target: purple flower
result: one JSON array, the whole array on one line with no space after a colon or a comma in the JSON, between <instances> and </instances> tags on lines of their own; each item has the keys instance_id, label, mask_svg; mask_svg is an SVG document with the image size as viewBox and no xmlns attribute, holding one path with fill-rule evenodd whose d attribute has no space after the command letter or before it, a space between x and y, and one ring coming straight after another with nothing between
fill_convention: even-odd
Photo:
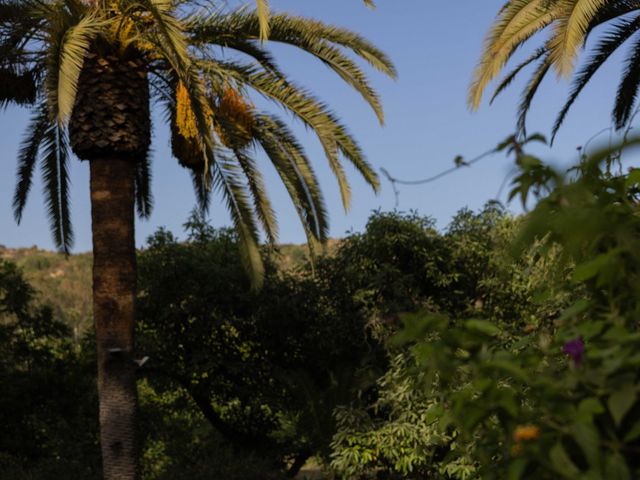
<instances>
[{"instance_id":1,"label":"purple flower","mask_svg":"<svg viewBox=\"0 0 640 480\"><path fill-rule=\"evenodd\" d=\"M563 352L572 358L576 366L580 366L582 362L584 354L585 349L585 345L583 340L580 336L576 339L571 341L566 342L563 348Z\"/></svg>"}]
</instances>

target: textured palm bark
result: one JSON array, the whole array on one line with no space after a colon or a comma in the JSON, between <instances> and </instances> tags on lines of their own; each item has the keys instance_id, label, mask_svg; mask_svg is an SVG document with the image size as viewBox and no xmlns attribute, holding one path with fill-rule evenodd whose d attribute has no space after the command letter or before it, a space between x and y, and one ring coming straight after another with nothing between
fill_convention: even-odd
<instances>
[{"instance_id":1,"label":"textured palm bark","mask_svg":"<svg viewBox=\"0 0 640 480\"><path fill-rule=\"evenodd\" d=\"M132 357L134 348L136 266L134 232L134 181L135 163L129 159L95 158L90 162L91 180L91 200L93 243L93 306L97 347L97 356L100 432L104 476L105 480L134 480L137 476L136 422L137 398L135 364Z\"/></svg>"},{"instance_id":2,"label":"textured palm bark","mask_svg":"<svg viewBox=\"0 0 640 480\"><path fill-rule=\"evenodd\" d=\"M135 365L132 357L134 348L136 270L134 232L135 172L136 160L147 154L150 142L149 88L144 57L131 52L126 58L119 55L117 49L102 45L86 56L79 79L77 96L69 127L71 145L75 154L81 159L90 161L93 246L94 259L93 274L93 307L96 336L100 431L104 480L133 480L137 478L136 419L137 399Z\"/></svg>"},{"instance_id":3,"label":"textured palm bark","mask_svg":"<svg viewBox=\"0 0 640 480\"><path fill-rule=\"evenodd\" d=\"M141 57L121 58L114 54L101 54L91 53L86 56L79 80L75 106L69 126L70 139L74 153L83 160L91 160L95 158L114 157L138 158L149 150L151 137L150 132L149 88L145 60Z\"/></svg>"}]
</instances>

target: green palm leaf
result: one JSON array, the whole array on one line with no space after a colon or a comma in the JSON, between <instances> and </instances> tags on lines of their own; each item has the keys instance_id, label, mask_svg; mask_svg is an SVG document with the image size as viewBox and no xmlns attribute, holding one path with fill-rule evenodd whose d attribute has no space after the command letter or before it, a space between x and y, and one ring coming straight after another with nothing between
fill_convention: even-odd
<instances>
[{"instance_id":1,"label":"green palm leaf","mask_svg":"<svg viewBox=\"0 0 640 480\"><path fill-rule=\"evenodd\" d=\"M612 54L632 36L636 32L640 29L640 15L637 15L633 18L620 20L608 31L604 35L595 48L594 52L584 65L577 73L572 84L568 99L559 113L552 129L551 144L554 141L558 131L565 119L567 114L574 102L593 76Z\"/></svg>"},{"instance_id":2,"label":"green palm leaf","mask_svg":"<svg viewBox=\"0 0 640 480\"><path fill-rule=\"evenodd\" d=\"M84 77L85 57L104 58L106 64L146 69L139 78L148 78L151 93L165 107L167 121L176 124L176 91L187 92L181 103L193 115L196 133L188 133L191 148L175 155L195 155L199 158L181 158L183 164L198 165L199 171L191 172L198 202L203 209L208 208L212 187L219 188L244 242L244 263L259 275L259 240L261 230L270 242L277 239L277 219L251 148L258 146L266 153L290 195L314 252L327 237L328 219L321 191L309 159L286 123L268 112L256 114L249 100L256 92L290 113L316 134L338 183L345 210L350 207L351 191L344 165L349 162L376 191L380 181L354 137L327 104L294 82L279 68L264 39L293 46L323 62L368 103L381 123L384 119L381 101L359 61L395 79L397 73L391 60L371 42L354 32L317 21L286 14L271 14L268 0L256 0L256 11L242 9L228 13L205 2L182 0L0 0L0 77L4 72L13 85L20 85L20 78L29 78L37 95L27 96L5 87L1 101L32 103L36 99L44 99L45 105L35 111L29 135L20 150L19 178L14 201L15 217L20 220L31 185L33 171L39 158L45 180L46 201L56 244L68 250L73 237L68 218L68 121L88 89L77 95ZM136 157L135 194L137 213L142 217L149 216L152 207L150 157L147 152ZM243 126L214 113L218 102L228 87L245 97L253 123ZM89 121L72 122L72 133L94 128ZM250 64L225 55L228 48L252 59Z\"/></svg>"},{"instance_id":3,"label":"green palm leaf","mask_svg":"<svg viewBox=\"0 0 640 480\"><path fill-rule=\"evenodd\" d=\"M51 61L57 63L58 71L48 73L57 79L57 86L56 101L52 103L57 105L57 117L59 122L66 122L71 115L75 100L78 81L85 56L89 49L92 41L96 38L104 24L103 20L93 14L81 18L79 22L66 30L56 50L58 58Z\"/></svg>"},{"instance_id":4,"label":"green palm leaf","mask_svg":"<svg viewBox=\"0 0 640 480\"><path fill-rule=\"evenodd\" d=\"M493 103L497 96L501 94L512 82L515 78L523 69L539 59L548 52L548 49L544 47L538 49L528 58L515 67L500 83L496 88L490 100L490 103Z\"/></svg>"},{"instance_id":5,"label":"green palm leaf","mask_svg":"<svg viewBox=\"0 0 640 480\"><path fill-rule=\"evenodd\" d=\"M555 23L550 43L550 59L559 74L563 76L569 76L573 71L573 65L578 50L582 45L593 19L607 4L610 0L558 0L552 5L558 12L558 19Z\"/></svg>"},{"instance_id":6,"label":"green palm leaf","mask_svg":"<svg viewBox=\"0 0 640 480\"><path fill-rule=\"evenodd\" d=\"M138 214L141 218L149 218L152 212L153 206L153 198L150 187L151 179L151 159L148 151L147 154L136 162L135 183L135 203Z\"/></svg>"},{"instance_id":7,"label":"green palm leaf","mask_svg":"<svg viewBox=\"0 0 640 480\"><path fill-rule=\"evenodd\" d=\"M517 124L517 131L524 137L526 137L526 118L533 99L552 64L552 59L551 52L547 51L542 57L527 86L524 91L522 99L519 106L519 112Z\"/></svg>"},{"instance_id":8,"label":"green palm leaf","mask_svg":"<svg viewBox=\"0 0 640 480\"><path fill-rule=\"evenodd\" d=\"M40 146L43 142L50 124L49 114L45 104L43 102L34 112L27 131L27 135L22 144L18 154L18 179L15 190L13 201L13 209L15 218L18 224L21 222L23 213L32 183L33 174L38 157Z\"/></svg>"},{"instance_id":9,"label":"green palm leaf","mask_svg":"<svg viewBox=\"0 0 640 480\"><path fill-rule=\"evenodd\" d=\"M42 166L45 200L54 242L61 251L68 254L73 244L73 233L70 218L69 177L68 171L69 149L66 133L63 127L59 123L55 122L49 125L45 132L42 143Z\"/></svg>"},{"instance_id":10,"label":"green palm leaf","mask_svg":"<svg viewBox=\"0 0 640 480\"><path fill-rule=\"evenodd\" d=\"M491 80L495 78L519 46L533 35L551 23L558 15L557 10L550 6L548 0L516 0L507 3L500 12L499 17L486 39L482 57L474 73L474 77L469 91L468 102L474 111L478 108L484 91Z\"/></svg>"},{"instance_id":11,"label":"green palm leaf","mask_svg":"<svg viewBox=\"0 0 640 480\"><path fill-rule=\"evenodd\" d=\"M240 251L242 261L245 267L251 274L251 282L254 289L260 288L264 280L264 267L259 245L259 235L254 213L249 200L249 195L242 181L237 163L223 156L218 156L213 167L213 178L214 184L221 192L226 203L236 230L240 239Z\"/></svg>"},{"instance_id":12,"label":"green palm leaf","mask_svg":"<svg viewBox=\"0 0 640 480\"><path fill-rule=\"evenodd\" d=\"M640 82L640 39L637 39L632 48L631 52L626 61L624 71L617 93L613 111L613 119L617 129L621 129L626 125L631 116L635 106Z\"/></svg>"},{"instance_id":13,"label":"green palm leaf","mask_svg":"<svg viewBox=\"0 0 640 480\"><path fill-rule=\"evenodd\" d=\"M310 243L324 242L327 237L328 229L327 213L324 205L324 201L313 169L304 151L286 125L276 117L268 115L257 115L256 120L257 124L256 128L257 132L256 138L269 157L285 186L303 225L308 239Z\"/></svg>"}]
</instances>

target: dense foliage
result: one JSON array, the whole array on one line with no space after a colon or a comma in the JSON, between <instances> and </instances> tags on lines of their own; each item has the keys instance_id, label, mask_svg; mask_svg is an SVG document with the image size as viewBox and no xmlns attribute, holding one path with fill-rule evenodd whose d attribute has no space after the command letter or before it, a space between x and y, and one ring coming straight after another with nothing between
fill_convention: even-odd
<instances>
[{"instance_id":1,"label":"dense foliage","mask_svg":"<svg viewBox=\"0 0 640 480\"><path fill-rule=\"evenodd\" d=\"M168 394L175 391L183 392L214 429L239 451L269 459L273 470L301 467L310 455L327 450L333 430L332 412L337 405L354 395L353 391L365 380L366 364L374 362L379 345L366 331L363 318L348 296L336 294L332 268L322 267L323 274L313 275L308 268L292 273L279 272L268 263L265 287L259 291L252 290L235 251L237 237L228 230L214 231L196 216L189 223L189 242L179 244L169 232L161 231L150 239L149 247L140 258L140 349L151 358L143 370L157 393Z\"/></svg>"},{"instance_id":2,"label":"dense foliage","mask_svg":"<svg viewBox=\"0 0 640 480\"><path fill-rule=\"evenodd\" d=\"M17 480L37 478L96 478L100 461L97 440L96 411L92 364L83 357L81 350L73 345L69 328L53 318L51 308L36 305L33 288L24 280L22 272L12 263L0 260L0 392L0 479Z\"/></svg>"},{"instance_id":3,"label":"dense foliage","mask_svg":"<svg viewBox=\"0 0 640 480\"><path fill-rule=\"evenodd\" d=\"M524 202L537 195L537 207L523 218L511 218L495 203L478 212L461 211L444 231L438 231L431 220L412 213L374 213L364 232L350 234L316 262L285 270L279 267L278 252L264 250L265 287L253 291L237 250L238 237L231 231L212 229L198 214L186 223L188 239L182 243L164 229L153 235L140 255L139 312L139 363L143 479L276 479L294 476L313 455L337 478L532 479L633 479L640 475L637 453L640 441L637 314L638 310L637 198L640 187L639 170L622 171L619 151L608 151L583 161L564 174L517 150L518 173L511 194ZM55 321L49 308L38 306L33 291L13 264L3 262L0 269L1 364L3 429L0 435L1 478L51 478L72 470L77 479L94 479L100 475L91 360L83 342L73 342L67 327Z\"/></svg>"},{"instance_id":4,"label":"dense foliage","mask_svg":"<svg viewBox=\"0 0 640 480\"><path fill-rule=\"evenodd\" d=\"M375 469L402 474L404 478L481 479L634 479L640 474L637 454L640 440L638 389L638 291L637 220L638 170L622 173L618 151L611 150L584 160L567 174L557 172L532 157L519 157L520 172L511 195L526 197L530 191L548 191L516 232L512 245L507 277L502 277L513 291L510 303L523 308L504 315L492 309L475 312L444 312L432 308L404 317L405 327L393 340L402 348L388 373L379 381L382 393L377 407L391 413L376 423L359 412L338 411L340 432L335 439L334 465L351 477ZM499 259L501 248L491 255Z\"/></svg>"},{"instance_id":5,"label":"dense foliage","mask_svg":"<svg viewBox=\"0 0 640 480\"><path fill-rule=\"evenodd\" d=\"M475 470L473 463L464 453L465 445L461 445L454 430L440 427L438 423L444 412L438 396L426 393L422 387L425 375L419 367L429 365L430 355L416 358L408 349L397 347L393 339L388 346L391 366L378 382L379 395L373 404L364 408L339 408L336 413L340 430L334 438L332 466L348 478L376 470L389 471L415 478L434 477L468 478ZM553 263L537 263L530 252L515 258L508 255L508 246L518 231L520 221L506 216L497 205L490 205L478 214L464 210L456 216L444 234L431 233L439 240L440 249L430 248L427 254L430 259L439 259L440 265L433 272L434 284L442 285L440 289L424 290L419 297L404 296L408 303L401 312L415 312L401 316L407 325L403 335L412 334L410 318L422 318L422 312L429 312L436 317L491 318L496 322L512 322L518 317L524 325L537 314L548 315L557 309L556 303L563 301L559 296L539 306L533 300L536 287L545 283L552 274ZM421 286L427 284L422 277L414 277Z\"/></svg>"}]
</instances>

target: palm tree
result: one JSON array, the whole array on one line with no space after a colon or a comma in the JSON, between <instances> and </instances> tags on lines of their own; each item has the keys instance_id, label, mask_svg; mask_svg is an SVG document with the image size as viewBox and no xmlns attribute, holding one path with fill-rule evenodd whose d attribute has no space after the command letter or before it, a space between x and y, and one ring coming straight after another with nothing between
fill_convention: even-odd
<instances>
[{"instance_id":1,"label":"palm tree","mask_svg":"<svg viewBox=\"0 0 640 480\"><path fill-rule=\"evenodd\" d=\"M550 70L555 69L558 75L567 77L573 73L575 60L591 32L598 26L606 25L608 30L600 36L588 59L574 75L571 91L553 126L552 133L554 139L575 100L596 72L616 50L626 43L640 28L640 1L634 0L519 0L507 2L501 10L489 34L469 92L469 103L472 109L477 109L488 84L497 77L508 61L519 47L533 36L547 27L552 31L542 46L505 76L496 89L492 100L507 87L522 70L529 65L537 63L530 80L524 90L519 108L518 131L525 133L526 116L539 86ZM630 49L617 91L612 116L616 128L623 128L631 119L640 82L640 42L636 39Z\"/></svg>"},{"instance_id":2,"label":"palm tree","mask_svg":"<svg viewBox=\"0 0 640 480\"><path fill-rule=\"evenodd\" d=\"M277 236L277 222L254 159L258 147L267 154L288 191L311 244L323 243L327 235L327 218L322 195L308 156L285 122L269 111L257 111L248 98L258 93L286 110L316 133L339 183L345 208L350 204L350 191L343 167L343 158L352 163L375 190L379 182L354 138L326 105L284 75L263 42L264 24L257 13L243 9L228 13L203 0L0 0L0 102L31 106L33 116L18 156L18 180L14 200L15 217L20 221L38 160L43 173L48 211L55 242L63 252L71 248L73 237L69 213L68 169L72 151L79 159L89 161L94 262L93 273L94 318L97 347L101 442L105 478L122 480L136 478L135 424L136 400L134 341L136 269L134 235L134 208L142 217L150 215L150 101L163 107L171 128L173 156L190 171L202 209L207 207L211 189L216 189L225 200L241 240L243 260L258 287L262 277L258 238L261 229L272 242ZM364 38L350 31L303 18L281 14L269 17L269 41L290 44L319 59L364 97L382 123L383 116L379 98L348 51L393 78L396 71L388 58Z\"/></svg>"}]
</instances>

